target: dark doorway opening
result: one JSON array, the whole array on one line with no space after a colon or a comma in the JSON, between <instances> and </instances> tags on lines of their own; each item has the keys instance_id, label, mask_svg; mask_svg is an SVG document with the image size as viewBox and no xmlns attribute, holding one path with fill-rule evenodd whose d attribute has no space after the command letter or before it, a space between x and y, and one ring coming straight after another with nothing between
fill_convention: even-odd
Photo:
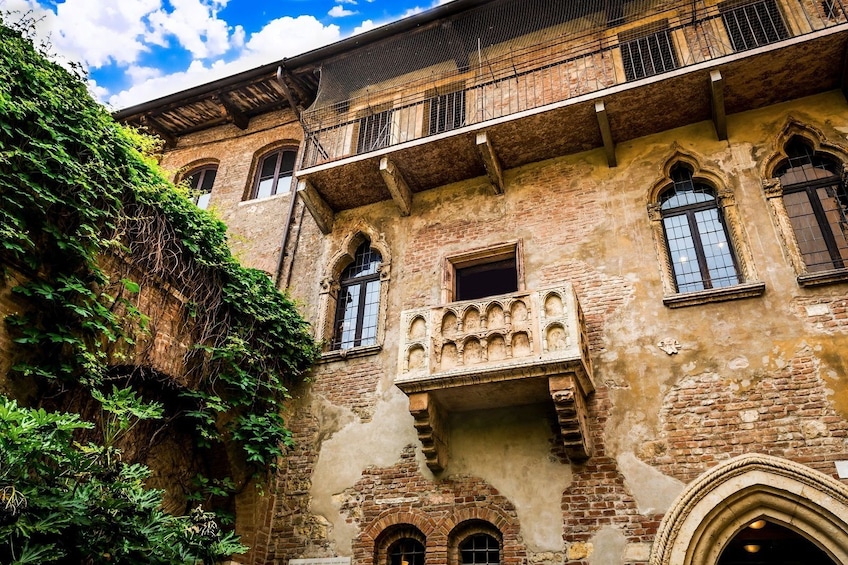
<instances>
[{"instance_id":1,"label":"dark doorway opening","mask_svg":"<svg viewBox=\"0 0 848 565\"><path fill-rule=\"evenodd\" d=\"M790 529L765 520L757 520L737 534L723 552L717 565L837 565L825 552L808 539Z\"/></svg>"}]
</instances>

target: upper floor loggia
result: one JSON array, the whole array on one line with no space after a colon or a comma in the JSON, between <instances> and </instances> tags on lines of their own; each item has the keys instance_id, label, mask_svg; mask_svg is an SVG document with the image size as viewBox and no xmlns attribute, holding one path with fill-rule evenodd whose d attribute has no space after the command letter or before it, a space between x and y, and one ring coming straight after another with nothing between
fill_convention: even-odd
<instances>
[{"instance_id":1,"label":"upper floor loggia","mask_svg":"<svg viewBox=\"0 0 848 565\"><path fill-rule=\"evenodd\" d=\"M616 166L615 143L692 123L712 119L718 138L727 139L726 115L841 87L843 82L848 25L842 0L588 0L569 2L534 0L495 0L487 2L456 0L410 26L323 60L316 100L302 115L306 138L298 188L324 230L331 229L334 212L385 200L394 199L402 215L409 214L415 193L458 181L488 174L494 194L504 191L503 170L548 158L603 147L610 166Z\"/></svg>"}]
</instances>

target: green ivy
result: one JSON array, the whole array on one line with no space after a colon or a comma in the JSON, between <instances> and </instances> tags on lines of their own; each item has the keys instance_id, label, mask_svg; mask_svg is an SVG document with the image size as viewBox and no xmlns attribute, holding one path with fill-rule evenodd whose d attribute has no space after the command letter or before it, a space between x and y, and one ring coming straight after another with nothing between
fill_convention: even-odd
<instances>
[{"instance_id":1,"label":"green ivy","mask_svg":"<svg viewBox=\"0 0 848 565\"><path fill-rule=\"evenodd\" d=\"M173 186L150 156L154 140L115 122L107 110L89 96L83 78L49 61L21 31L0 24L0 265L6 274L16 273L26 279L12 288L25 307L5 319L18 350L14 372L60 389L67 383L79 384L96 395L106 391L110 367L130 356L137 339L148 331L149 314L136 309L137 297L149 285L170 285L187 298L185 308L193 346L186 358L187 381L200 384L179 392L189 407L185 416L197 426L197 446L230 441L241 448L244 461L268 469L292 440L281 414L290 387L301 381L319 352L307 325L288 296L280 293L265 273L240 266L230 253L224 224L207 211L199 210L182 190ZM109 258L134 265L133 275L108 273Z\"/></svg>"}]
</instances>

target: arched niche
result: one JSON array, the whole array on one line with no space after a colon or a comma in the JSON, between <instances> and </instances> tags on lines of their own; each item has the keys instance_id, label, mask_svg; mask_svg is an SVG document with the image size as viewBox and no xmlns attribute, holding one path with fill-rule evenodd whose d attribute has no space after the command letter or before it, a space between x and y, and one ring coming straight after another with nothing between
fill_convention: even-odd
<instances>
[{"instance_id":1,"label":"arched niche","mask_svg":"<svg viewBox=\"0 0 848 565\"><path fill-rule=\"evenodd\" d=\"M756 520L764 519L792 530L814 543L838 563L848 563L848 487L829 476L793 461L760 454L748 454L731 459L709 470L685 489L662 520L653 544L650 565L715 565L726 547L737 534Z\"/></svg>"}]
</instances>

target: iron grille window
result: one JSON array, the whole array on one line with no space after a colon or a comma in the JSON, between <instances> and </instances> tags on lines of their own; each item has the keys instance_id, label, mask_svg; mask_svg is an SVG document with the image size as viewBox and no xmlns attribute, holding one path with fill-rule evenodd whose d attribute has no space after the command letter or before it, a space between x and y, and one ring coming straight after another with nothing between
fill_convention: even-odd
<instances>
[{"instance_id":1,"label":"iron grille window","mask_svg":"<svg viewBox=\"0 0 848 565\"><path fill-rule=\"evenodd\" d=\"M425 550L424 546L420 541L410 538L403 538L390 545L388 553L389 560L389 565L424 565Z\"/></svg>"},{"instance_id":2,"label":"iron grille window","mask_svg":"<svg viewBox=\"0 0 848 565\"><path fill-rule=\"evenodd\" d=\"M838 163L815 154L811 148L799 140L793 140L786 147L788 158L787 163L777 171L783 191L783 201L807 270L813 272L844 268L848 262L848 192L838 173L839 169Z\"/></svg>"},{"instance_id":3,"label":"iron grille window","mask_svg":"<svg viewBox=\"0 0 848 565\"><path fill-rule=\"evenodd\" d=\"M428 134L432 135L461 127L465 124L465 90L457 90L457 91L435 96L429 100L429 122Z\"/></svg>"},{"instance_id":4,"label":"iron grille window","mask_svg":"<svg viewBox=\"0 0 848 565\"><path fill-rule=\"evenodd\" d=\"M340 288L336 308L332 348L335 350L376 344L380 296L380 279L379 268L382 258L379 252L371 248L370 243L366 241L359 246L353 261L341 274Z\"/></svg>"},{"instance_id":5,"label":"iron grille window","mask_svg":"<svg viewBox=\"0 0 848 565\"><path fill-rule=\"evenodd\" d=\"M672 70L678 67L678 62L675 50L668 30L664 29L659 31L621 43L620 47L626 80L630 81L651 76Z\"/></svg>"},{"instance_id":6,"label":"iron grille window","mask_svg":"<svg viewBox=\"0 0 848 565\"><path fill-rule=\"evenodd\" d=\"M714 190L708 186L694 183L691 170L679 165L671 171L672 184L660 197L663 224L668 251L678 292L683 293L735 285L740 283L740 277L721 212L718 207Z\"/></svg>"},{"instance_id":7,"label":"iron grille window","mask_svg":"<svg viewBox=\"0 0 848 565\"><path fill-rule=\"evenodd\" d=\"M498 565L500 562L500 545L497 539L490 535L482 533L470 536L461 543L459 547L461 559L461 565Z\"/></svg>"},{"instance_id":8,"label":"iron grille window","mask_svg":"<svg viewBox=\"0 0 848 565\"><path fill-rule=\"evenodd\" d=\"M721 6L722 18L734 51L741 51L751 49L785 39L789 37L787 29L775 0L764 0L734 7Z\"/></svg>"},{"instance_id":9,"label":"iron grille window","mask_svg":"<svg viewBox=\"0 0 848 565\"><path fill-rule=\"evenodd\" d=\"M359 121L359 127L357 147L357 153L363 153L383 148L389 146L391 141L392 114L392 110L386 110L363 117Z\"/></svg>"},{"instance_id":10,"label":"iron grille window","mask_svg":"<svg viewBox=\"0 0 848 565\"><path fill-rule=\"evenodd\" d=\"M292 150L278 150L267 155L260 160L259 167L259 173L251 195L251 199L258 199L289 192L296 159L296 152Z\"/></svg>"},{"instance_id":11,"label":"iron grille window","mask_svg":"<svg viewBox=\"0 0 848 565\"><path fill-rule=\"evenodd\" d=\"M204 209L208 207L212 189L217 173L217 166L206 166L191 172L186 178L192 193L192 197L194 202L199 208Z\"/></svg>"},{"instance_id":12,"label":"iron grille window","mask_svg":"<svg viewBox=\"0 0 848 565\"><path fill-rule=\"evenodd\" d=\"M845 10L841 0L822 0L821 3L822 9L826 18L836 21L845 19Z\"/></svg>"}]
</instances>

